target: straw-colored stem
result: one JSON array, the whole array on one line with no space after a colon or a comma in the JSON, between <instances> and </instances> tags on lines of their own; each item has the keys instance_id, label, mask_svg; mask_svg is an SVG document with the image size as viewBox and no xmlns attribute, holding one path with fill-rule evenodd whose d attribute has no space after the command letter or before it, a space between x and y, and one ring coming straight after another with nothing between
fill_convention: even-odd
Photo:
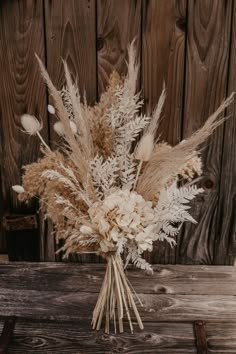
<instances>
[{"instance_id":1,"label":"straw-colored stem","mask_svg":"<svg viewBox=\"0 0 236 354\"><path fill-rule=\"evenodd\" d=\"M36 133L42 143L46 148L46 149L50 150L50 148L46 143L39 132L37 130L37 133Z\"/></svg>"},{"instance_id":2,"label":"straw-colored stem","mask_svg":"<svg viewBox=\"0 0 236 354\"><path fill-rule=\"evenodd\" d=\"M134 183L133 190L135 190L138 182L138 180L141 170L143 164L143 160L140 160L137 171L135 181Z\"/></svg>"},{"instance_id":3,"label":"straw-colored stem","mask_svg":"<svg viewBox=\"0 0 236 354\"><path fill-rule=\"evenodd\" d=\"M122 259L118 256L110 256L107 260L107 267L105 275L95 308L93 312L92 325L93 329L100 330L103 318L105 322L105 332L109 334L110 328L110 321L114 321L114 330L116 334L117 329L116 322L118 323L118 328L120 333L124 332L123 322L125 313L126 314L132 334L133 332L133 325L131 317L131 309L133 312L137 320L139 327L143 330L143 325L136 305L134 299L133 291L124 272ZM139 301L137 294L135 294Z\"/></svg>"}]
</instances>

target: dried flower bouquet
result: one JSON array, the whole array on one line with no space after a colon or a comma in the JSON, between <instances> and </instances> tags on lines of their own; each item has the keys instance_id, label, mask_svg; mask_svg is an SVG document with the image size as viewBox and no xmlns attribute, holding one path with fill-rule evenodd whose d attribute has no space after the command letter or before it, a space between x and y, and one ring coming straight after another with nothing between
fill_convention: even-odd
<instances>
[{"instance_id":1,"label":"dried flower bouquet","mask_svg":"<svg viewBox=\"0 0 236 354\"><path fill-rule=\"evenodd\" d=\"M132 314L142 330L143 326L136 304L141 302L127 279L124 269L130 262L142 269L152 272L152 267L142 256L144 251L152 251L154 242L158 240L167 241L172 248L176 243L176 237L183 222L196 222L189 212L189 203L204 190L193 184L194 178L202 174L202 164L199 149L202 144L223 121L221 114L233 99L233 94L211 115L202 128L185 140L175 146L171 146L155 138L166 95L164 86L158 103L151 116L140 113L143 103L140 93L136 93L136 88L139 66L136 60L135 46L133 41L128 50L128 71L126 77L122 78L115 72L111 75L107 89L102 95L99 103L92 107L88 106L85 96L82 103L78 87L73 83L66 63L64 62L66 85L60 92L55 88L40 59L37 57L42 75L48 87L54 106L48 105L49 113L55 115L58 120L54 125L55 131L61 136L62 148L52 151L40 135L41 123L33 116L26 114L21 117L21 123L26 133L38 136L41 141L44 157L25 167L22 185L13 186L21 201L25 201L36 195L39 199L46 216L53 220L57 240L64 239L64 244L60 249L66 258L70 253L96 252L107 260L106 273L92 318L92 328L99 330L104 319L105 331L109 333L110 320L114 322L114 329L123 332L123 320L126 314L132 333L133 331Z\"/></svg>"}]
</instances>

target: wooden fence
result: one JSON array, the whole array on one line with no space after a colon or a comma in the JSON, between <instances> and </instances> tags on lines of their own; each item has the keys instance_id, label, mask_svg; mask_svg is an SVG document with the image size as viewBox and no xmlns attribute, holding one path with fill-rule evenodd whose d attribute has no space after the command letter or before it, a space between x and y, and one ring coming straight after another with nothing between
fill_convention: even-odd
<instances>
[{"instance_id":1,"label":"wooden fence","mask_svg":"<svg viewBox=\"0 0 236 354\"><path fill-rule=\"evenodd\" d=\"M157 103L165 79L168 94L161 128L162 138L173 144L188 136L202 125L210 113L214 111L226 95L236 90L236 1L230 0L66 0L0 0L0 71L1 75L0 98L0 214L35 213L35 205L23 205L19 203L11 189L11 185L20 183L21 166L35 160L39 153L39 142L22 134L19 121L20 115L27 112L41 118L44 124L42 134L51 144L55 137L52 128L53 120L48 116L46 108L49 98L40 76L34 56L35 51L46 64L53 82L60 88L64 83L61 57L66 59L74 78L78 76L81 91L86 90L89 103L95 102L104 89L109 75L113 69L125 72L126 49L129 42L136 36L141 65L140 74L140 83L147 111ZM194 205L194 217L199 221L198 225L185 225L178 240L177 249L171 249L165 243L159 243L149 258L151 262L170 263L219 264L231 264L236 254L236 118L234 114L235 106L229 109L227 113L232 115L223 126L219 128L204 149L204 177L200 183L206 192ZM50 225L45 229L45 223L39 217L40 232L32 229L24 241L38 249L41 260L54 260L54 245L50 233ZM1 222L0 239L1 251L6 250L6 240L9 236L8 246L15 242L21 247L22 232L9 228L5 233Z\"/></svg>"}]
</instances>

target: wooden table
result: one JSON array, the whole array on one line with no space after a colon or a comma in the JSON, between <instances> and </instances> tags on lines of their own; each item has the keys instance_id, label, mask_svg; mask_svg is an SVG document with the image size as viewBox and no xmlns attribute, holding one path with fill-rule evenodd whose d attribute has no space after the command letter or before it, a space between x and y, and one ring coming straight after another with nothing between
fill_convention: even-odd
<instances>
[{"instance_id":1,"label":"wooden table","mask_svg":"<svg viewBox=\"0 0 236 354\"><path fill-rule=\"evenodd\" d=\"M218 266L155 266L153 276L132 269L128 272L130 281L146 306L140 312L146 328L142 331L136 329L135 334L131 336L127 325L125 334L119 335L106 335L101 331L97 332L91 330L90 325L91 315L104 274L104 265L100 264L83 265L79 264L47 263L7 263L0 265L0 331L7 316L16 316L15 329L9 347L8 353L42 353L70 354L89 353L97 354L108 353L124 353L137 354L160 353L164 354L207 353L202 349L197 351L196 344L196 332L194 328L194 322L200 320L205 322L208 353L236 353L236 267Z\"/></svg>"}]
</instances>

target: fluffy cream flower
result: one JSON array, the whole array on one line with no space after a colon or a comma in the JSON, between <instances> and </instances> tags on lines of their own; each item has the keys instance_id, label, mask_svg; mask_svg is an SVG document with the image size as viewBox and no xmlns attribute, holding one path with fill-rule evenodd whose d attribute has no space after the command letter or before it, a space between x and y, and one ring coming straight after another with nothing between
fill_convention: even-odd
<instances>
[{"instance_id":1,"label":"fluffy cream flower","mask_svg":"<svg viewBox=\"0 0 236 354\"><path fill-rule=\"evenodd\" d=\"M143 199L141 195L133 191L131 192L127 190L117 190L102 201L93 204L89 211L91 223L100 235L100 248L103 253L111 252L115 250L121 253L127 242L137 247L140 254L145 250L152 250L152 243L154 238L149 224L154 218L154 211L152 207L152 203Z\"/></svg>"}]
</instances>

